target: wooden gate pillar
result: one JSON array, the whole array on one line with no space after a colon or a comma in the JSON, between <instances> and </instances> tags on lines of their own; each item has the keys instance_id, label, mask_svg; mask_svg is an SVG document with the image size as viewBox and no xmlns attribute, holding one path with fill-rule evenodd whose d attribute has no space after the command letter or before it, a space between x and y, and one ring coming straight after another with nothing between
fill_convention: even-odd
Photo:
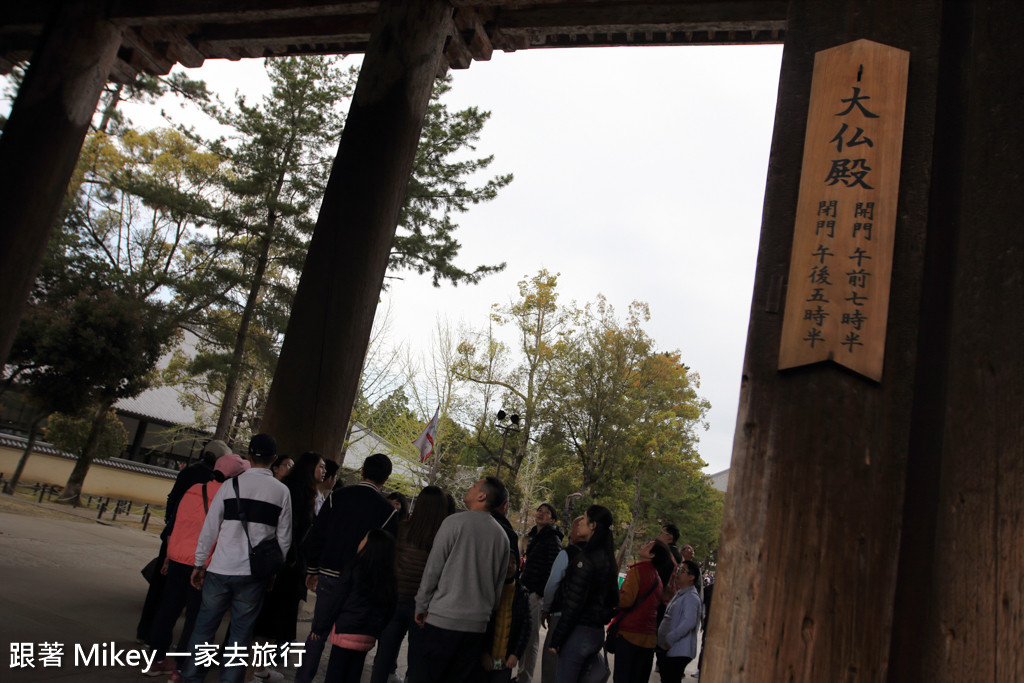
<instances>
[{"instance_id":1,"label":"wooden gate pillar","mask_svg":"<svg viewBox=\"0 0 1024 683\"><path fill-rule=\"evenodd\" d=\"M971 680L1024 683L1024 455L1024 239L1024 168L1019 162L1024 136L1020 113L1024 87L1018 71L1024 60L1024 43L1017 34L1024 23L1024 5L1014 0L947 1L944 8L929 233L926 258L928 265L922 320L934 334L921 338L918 376L892 640L889 682L920 681L947 683Z\"/></svg>"},{"instance_id":2,"label":"wooden gate pillar","mask_svg":"<svg viewBox=\"0 0 1024 683\"><path fill-rule=\"evenodd\" d=\"M397 224L427 106L453 11L445 0L385 0L381 2L300 281L261 429L277 438L280 450L294 455L310 449L337 459L344 439Z\"/></svg>"},{"instance_id":3,"label":"wooden gate pillar","mask_svg":"<svg viewBox=\"0 0 1024 683\"><path fill-rule=\"evenodd\" d=\"M927 301L926 254L931 238L930 196L939 70L942 0L791 0L790 4L738 416L715 594L701 678L703 682L884 683L887 677L910 441L916 406L915 380L921 369L920 345L937 330L922 327L922 303ZM880 384L828 362L779 371L779 353L814 58L817 52L863 38L910 52L910 62L887 332Z\"/></svg>"},{"instance_id":4,"label":"wooden gate pillar","mask_svg":"<svg viewBox=\"0 0 1024 683\"><path fill-rule=\"evenodd\" d=\"M57 3L57 10L35 52L0 139L0 363L6 361L52 228L58 217L63 198L99 97L111 71L121 40L121 29L102 18L103 2L80 1Z\"/></svg>"}]
</instances>

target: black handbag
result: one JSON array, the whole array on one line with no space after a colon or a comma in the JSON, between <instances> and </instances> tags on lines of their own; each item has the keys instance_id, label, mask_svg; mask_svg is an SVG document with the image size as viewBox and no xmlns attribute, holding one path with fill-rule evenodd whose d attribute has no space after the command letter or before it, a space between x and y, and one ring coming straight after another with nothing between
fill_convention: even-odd
<instances>
[{"instance_id":1,"label":"black handbag","mask_svg":"<svg viewBox=\"0 0 1024 683\"><path fill-rule=\"evenodd\" d=\"M275 535L260 542L254 547L251 543L248 529L246 516L242 508L237 478L233 478L232 482L238 503L238 515L247 539L249 549L250 571L252 577L260 579L270 579L284 567L285 559Z\"/></svg>"},{"instance_id":2,"label":"black handbag","mask_svg":"<svg viewBox=\"0 0 1024 683\"><path fill-rule=\"evenodd\" d=\"M618 636L620 621L627 615L646 600L661 584L660 577L655 576L657 580L652 586L644 595L643 597L638 599L628 608L619 612L607 626L606 637L604 643L604 650L610 654L614 654L616 641Z\"/></svg>"}]
</instances>

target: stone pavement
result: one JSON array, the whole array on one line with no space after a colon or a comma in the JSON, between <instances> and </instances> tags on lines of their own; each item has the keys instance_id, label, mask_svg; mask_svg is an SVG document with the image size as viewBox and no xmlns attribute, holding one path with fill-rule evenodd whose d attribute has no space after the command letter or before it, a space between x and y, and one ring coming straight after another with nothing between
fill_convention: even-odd
<instances>
[{"instance_id":1,"label":"stone pavement","mask_svg":"<svg viewBox=\"0 0 1024 683\"><path fill-rule=\"evenodd\" d=\"M112 681L162 681L167 679L143 677L140 666L99 666L95 658L83 664L95 644L108 651L146 650L133 639L147 585L139 570L156 555L160 544L156 534L116 523L95 521L96 510L73 510L63 506L25 501L0 495L0 647L4 647L4 660L0 665L0 679L6 683L32 683L42 681L96 683ZM45 666L42 643L63 643L61 666ZM33 645L35 667L13 666L19 644ZM311 604L300 615L297 638L304 639L308 633ZM399 655L398 674L404 675L406 667L405 647ZM363 681L368 681L373 658L372 650L368 655ZM322 681L328 657L326 651L316 682ZM657 674L652 672L650 683L661 683ZM293 680L293 672L285 671L287 681ZM534 680L540 682L539 662Z\"/></svg>"}]
</instances>

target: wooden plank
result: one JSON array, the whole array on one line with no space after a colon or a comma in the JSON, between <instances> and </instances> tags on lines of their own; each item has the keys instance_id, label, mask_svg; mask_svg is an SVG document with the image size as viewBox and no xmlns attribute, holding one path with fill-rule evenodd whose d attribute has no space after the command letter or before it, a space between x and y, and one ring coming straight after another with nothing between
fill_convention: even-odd
<instances>
[{"instance_id":1,"label":"wooden plank","mask_svg":"<svg viewBox=\"0 0 1024 683\"><path fill-rule=\"evenodd\" d=\"M878 382L882 378L895 228L909 57L908 52L863 39L816 54L806 132L779 362L780 370L830 359Z\"/></svg>"}]
</instances>

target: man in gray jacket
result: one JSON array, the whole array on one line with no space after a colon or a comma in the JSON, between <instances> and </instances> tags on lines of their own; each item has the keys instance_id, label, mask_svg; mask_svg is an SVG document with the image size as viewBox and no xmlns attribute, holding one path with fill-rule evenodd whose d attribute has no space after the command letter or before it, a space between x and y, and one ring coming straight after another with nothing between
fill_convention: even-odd
<instances>
[{"instance_id":1,"label":"man in gray jacket","mask_svg":"<svg viewBox=\"0 0 1024 683\"><path fill-rule=\"evenodd\" d=\"M503 588L510 549L507 534L489 513L508 500L508 491L499 479L489 476L475 483L463 497L469 511L449 516L443 522L434 540L416 597L416 622L423 630L420 661L415 663L414 680L418 683L458 683L470 680L478 663L484 632Z\"/></svg>"}]
</instances>

